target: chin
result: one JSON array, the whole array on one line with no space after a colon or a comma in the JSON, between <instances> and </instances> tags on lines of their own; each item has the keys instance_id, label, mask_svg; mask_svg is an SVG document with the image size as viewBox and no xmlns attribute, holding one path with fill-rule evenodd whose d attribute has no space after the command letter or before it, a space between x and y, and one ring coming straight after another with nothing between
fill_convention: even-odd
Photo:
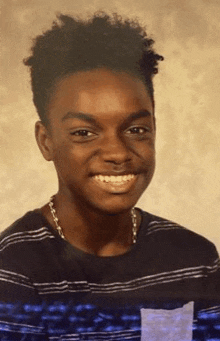
<instances>
[{"instance_id":1,"label":"chin","mask_svg":"<svg viewBox=\"0 0 220 341\"><path fill-rule=\"evenodd\" d=\"M101 213L111 215L122 214L129 211L134 207L138 200L126 202L126 200L121 200L120 204L117 200L117 202L109 202L104 205L103 203L95 205L95 209Z\"/></svg>"}]
</instances>

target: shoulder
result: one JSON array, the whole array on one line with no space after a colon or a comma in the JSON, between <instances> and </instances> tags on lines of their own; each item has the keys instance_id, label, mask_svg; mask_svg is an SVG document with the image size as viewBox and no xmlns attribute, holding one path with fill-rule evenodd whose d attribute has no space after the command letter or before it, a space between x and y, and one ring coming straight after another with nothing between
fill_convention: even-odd
<instances>
[{"instance_id":1,"label":"shoulder","mask_svg":"<svg viewBox=\"0 0 220 341\"><path fill-rule=\"evenodd\" d=\"M15 300L19 297L23 301L35 298L35 289L32 283L36 277L38 281L51 269L54 252L54 247L56 247L56 238L52 228L47 223L47 222L38 210L27 212L27 213L2 232L0 238L0 284L1 300ZM39 263L40 267L41 271L39 271Z\"/></svg>"},{"instance_id":2,"label":"shoulder","mask_svg":"<svg viewBox=\"0 0 220 341\"><path fill-rule=\"evenodd\" d=\"M34 210L28 212L24 215L11 224L11 225L1 232L0 236L0 240L14 233L18 232L22 232L29 231L37 229L42 222L41 216L38 210Z\"/></svg>"},{"instance_id":3,"label":"shoulder","mask_svg":"<svg viewBox=\"0 0 220 341\"><path fill-rule=\"evenodd\" d=\"M169 254L174 253L186 257L191 257L199 259L204 263L210 263L217 262L219 258L218 253L214 244L206 238L177 223L172 221L143 211L143 223L145 222L143 229L143 234L146 238L144 239L151 239L157 246L157 248L161 247L166 249Z\"/></svg>"},{"instance_id":4,"label":"shoulder","mask_svg":"<svg viewBox=\"0 0 220 341\"><path fill-rule=\"evenodd\" d=\"M43 216L41 214L39 210L36 210L28 212L23 216L17 220L0 234L0 254L2 255L8 252L12 252L14 253L21 248L25 250L24 245L28 250L28 244L30 247L34 246L32 242L45 240L49 238L54 238L54 236Z\"/></svg>"}]
</instances>

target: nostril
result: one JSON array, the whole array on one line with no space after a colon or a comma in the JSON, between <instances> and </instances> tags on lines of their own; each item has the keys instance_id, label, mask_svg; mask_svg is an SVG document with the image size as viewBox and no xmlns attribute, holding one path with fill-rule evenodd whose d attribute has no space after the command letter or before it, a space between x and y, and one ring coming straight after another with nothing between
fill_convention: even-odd
<instances>
[{"instance_id":1,"label":"nostril","mask_svg":"<svg viewBox=\"0 0 220 341\"><path fill-rule=\"evenodd\" d=\"M127 163L132 160L131 159L128 155L112 155L109 157L104 158L105 163L106 162L111 163L116 171L120 172L122 168L123 168L125 163Z\"/></svg>"},{"instance_id":2,"label":"nostril","mask_svg":"<svg viewBox=\"0 0 220 341\"><path fill-rule=\"evenodd\" d=\"M116 173L120 173L124 171L125 169L125 163L127 162L122 162L124 163L113 163L112 166L112 171L114 171Z\"/></svg>"},{"instance_id":3,"label":"nostril","mask_svg":"<svg viewBox=\"0 0 220 341\"><path fill-rule=\"evenodd\" d=\"M113 167L115 170L120 172L123 167L124 167L124 163L130 162L131 160L132 159L128 156L120 160L118 159L110 160L107 162L111 162L113 165Z\"/></svg>"}]
</instances>

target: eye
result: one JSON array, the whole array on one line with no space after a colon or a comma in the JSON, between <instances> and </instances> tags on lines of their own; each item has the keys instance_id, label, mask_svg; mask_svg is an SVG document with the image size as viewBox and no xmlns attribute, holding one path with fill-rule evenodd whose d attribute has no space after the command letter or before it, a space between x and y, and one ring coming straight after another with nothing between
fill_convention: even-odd
<instances>
[{"instance_id":1,"label":"eye","mask_svg":"<svg viewBox=\"0 0 220 341\"><path fill-rule=\"evenodd\" d=\"M137 134L142 135L149 131L149 129L147 129L144 127L140 127L134 126L136 127L133 127L127 130L127 133L130 134Z\"/></svg>"},{"instance_id":2,"label":"eye","mask_svg":"<svg viewBox=\"0 0 220 341\"><path fill-rule=\"evenodd\" d=\"M149 127L143 126L145 127L141 126L133 126L126 130L126 134L130 135L139 136L145 136L146 134L151 132L151 129Z\"/></svg>"},{"instance_id":3,"label":"eye","mask_svg":"<svg viewBox=\"0 0 220 341\"><path fill-rule=\"evenodd\" d=\"M80 129L70 132L70 134L72 137L74 141L78 142L82 142L93 139L93 138L97 136L96 135L95 133L87 129Z\"/></svg>"},{"instance_id":4,"label":"eye","mask_svg":"<svg viewBox=\"0 0 220 341\"><path fill-rule=\"evenodd\" d=\"M142 125L140 126L136 125L134 126L130 126L125 132L126 137L133 140L138 141L149 140L149 141L153 139L154 137L153 131L152 128L147 125Z\"/></svg>"},{"instance_id":5,"label":"eye","mask_svg":"<svg viewBox=\"0 0 220 341\"><path fill-rule=\"evenodd\" d=\"M92 135L93 135L93 133L87 130L77 130L79 131L72 132L71 135L77 136L88 137Z\"/></svg>"}]
</instances>

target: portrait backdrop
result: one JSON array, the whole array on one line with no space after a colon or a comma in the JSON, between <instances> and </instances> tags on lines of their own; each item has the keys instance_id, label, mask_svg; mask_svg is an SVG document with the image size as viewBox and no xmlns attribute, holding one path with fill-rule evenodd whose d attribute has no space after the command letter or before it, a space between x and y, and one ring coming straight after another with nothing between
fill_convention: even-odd
<instances>
[{"instance_id":1,"label":"portrait backdrop","mask_svg":"<svg viewBox=\"0 0 220 341\"><path fill-rule=\"evenodd\" d=\"M139 202L139 206L147 211L175 221L213 241L220 252L220 117L220 4L220 0L135 0L92 0L2 0L1 92L2 100L0 123L0 212L0 230L4 229L27 211L44 205L57 190L57 179L53 165L45 161L41 155L34 138L34 126L37 116L32 100L29 71L22 63L22 59L29 56L33 38L50 28L53 21L58 13L79 15L85 18L97 10L103 10L109 13L116 12L125 17L137 19L145 26L149 36L156 41L155 50L166 58L159 65L159 74L154 78L157 127L157 140L156 144L157 158L156 171L152 182Z\"/></svg>"}]
</instances>

